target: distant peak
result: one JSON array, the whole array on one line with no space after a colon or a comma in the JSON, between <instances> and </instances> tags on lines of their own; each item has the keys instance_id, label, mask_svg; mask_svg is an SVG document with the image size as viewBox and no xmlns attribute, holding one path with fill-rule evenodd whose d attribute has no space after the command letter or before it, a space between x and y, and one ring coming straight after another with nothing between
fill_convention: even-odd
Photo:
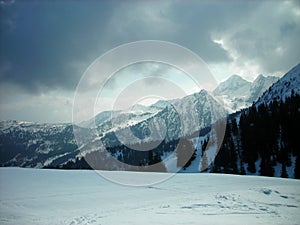
<instances>
[{"instance_id":1,"label":"distant peak","mask_svg":"<svg viewBox=\"0 0 300 225\"><path fill-rule=\"evenodd\" d=\"M235 74L232 75L227 79L223 82L221 83L231 82L235 81L240 82L245 82L249 83L250 82L244 79L244 78L239 75Z\"/></svg>"},{"instance_id":2,"label":"distant peak","mask_svg":"<svg viewBox=\"0 0 300 225\"><path fill-rule=\"evenodd\" d=\"M231 85L235 86L239 84L244 84L251 83L240 76L235 74L234 74L232 75L227 79L225 81L221 82L219 86L226 86L228 85L233 86Z\"/></svg>"},{"instance_id":3,"label":"distant peak","mask_svg":"<svg viewBox=\"0 0 300 225\"><path fill-rule=\"evenodd\" d=\"M259 74L253 82L255 85L255 83L259 83L264 81L273 82L277 81L279 78L275 76L265 76L261 74L260 75Z\"/></svg>"},{"instance_id":4,"label":"distant peak","mask_svg":"<svg viewBox=\"0 0 300 225\"><path fill-rule=\"evenodd\" d=\"M259 74L256 78L256 79L260 78L264 78L266 77L262 74Z\"/></svg>"},{"instance_id":5,"label":"distant peak","mask_svg":"<svg viewBox=\"0 0 300 225\"><path fill-rule=\"evenodd\" d=\"M266 77L264 75L260 74L255 78L256 79L252 82L254 83L258 81L264 80Z\"/></svg>"},{"instance_id":6,"label":"distant peak","mask_svg":"<svg viewBox=\"0 0 300 225\"><path fill-rule=\"evenodd\" d=\"M243 79L240 75L235 74L231 75L228 79L228 80L231 79Z\"/></svg>"}]
</instances>

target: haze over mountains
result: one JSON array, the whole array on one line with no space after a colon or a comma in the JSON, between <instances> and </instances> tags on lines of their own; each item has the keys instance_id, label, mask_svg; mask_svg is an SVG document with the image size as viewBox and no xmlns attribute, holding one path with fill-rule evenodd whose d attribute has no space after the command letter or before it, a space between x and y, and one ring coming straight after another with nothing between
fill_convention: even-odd
<instances>
[{"instance_id":1,"label":"haze over mountains","mask_svg":"<svg viewBox=\"0 0 300 225\"><path fill-rule=\"evenodd\" d=\"M148 155L141 155L134 157L136 153L123 147L116 134L125 130L130 130L134 138L124 137L132 145L145 142L158 141L163 137L163 144L154 151L154 155L158 154L162 160L175 151L176 141L182 137L187 137L196 149L196 157L185 170L189 172L201 172L203 165L203 148L204 140L209 137L209 128L215 117L222 117L230 112L239 110L244 107L248 107L255 101L257 106L262 103L269 104L274 100L280 101L300 93L299 88L300 66L299 64L278 81L276 77L270 77L258 76L256 80L251 83L235 75L219 85L213 93L214 97L203 90L198 93L171 102L165 101L160 101L148 107L138 105L130 111L125 113L121 111L114 112L108 111L98 114L95 118L96 129L93 120L83 122L82 127L69 124L43 124L27 122L9 121L2 121L0 134L1 142L0 152L1 166L7 166L69 168L88 168L87 164L83 163L82 156L97 152L100 142L111 149L113 157L120 159L129 164L138 165L143 158L145 164L149 163ZM74 129L85 135L88 144L75 142L73 133ZM287 177L294 177L294 170L297 158L294 154ZM176 156L170 163L165 165L167 171L171 171L176 165ZM100 169L127 169L105 165ZM193 135L201 130L198 143ZM225 103L225 108L215 99L222 98ZM243 168L251 174L247 169L248 162L244 162ZM239 123L240 112L235 117ZM166 125L164 129L160 126L162 121ZM212 103L215 110L212 115ZM276 172L275 176L280 176L280 172ZM214 171L212 164L209 171ZM207 156L214 157L206 152ZM192 114L189 112L197 112Z\"/></svg>"},{"instance_id":2,"label":"haze over mountains","mask_svg":"<svg viewBox=\"0 0 300 225\"><path fill-rule=\"evenodd\" d=\"M213 91L212 95L222 101L221 104L224 104L224 108L230 113L234 112L241 109L250 106L254 102L275 82L280 78L273 76L267 76L260 75L252 82L248 81L237 75L232 75L225 81L220 83L217 88ZM174 100L160 100L153 104L149 106L139 105L135 105L128 111L126 111L128 117L132 119L129 123L133 123L137 121L141 121L152 116L160 111L169 105L178 102L183 102L183 99L176 99ZM111 119L111 117L118 116L118 114L124 114L126 112L119 111L111 112L113 111L104 111L87 121L83 121L80 125L86 127L90 127L99 126L103 125L107 121ZM188 97L184 98L184 100L188 102L193 96L197 98L196 94Z\"/></svg>"}]
</instances>

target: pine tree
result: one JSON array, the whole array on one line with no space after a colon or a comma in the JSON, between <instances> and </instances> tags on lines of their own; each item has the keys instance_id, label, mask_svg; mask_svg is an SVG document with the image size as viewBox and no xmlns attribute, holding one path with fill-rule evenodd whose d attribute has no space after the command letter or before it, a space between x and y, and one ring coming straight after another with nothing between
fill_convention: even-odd
<instances>
[{"instance_id":1,"label":"pine tree","mask_svg":"<svg viewBox=\"0 0 300 225\"><path fill-rule=\"evenodd\" d=\"M273 177L274 175L274 168L272 167L270 159L267 157L262 157L261 162L260 171L260 175L264 176L268 176Z\"/></svg>"},{"instance_id":2,"label":"pine tree","mask_svg":"<svg viewBox=\"0 0 300 225\"><path fill-rule=\"evenodd\" d=\"M153 152L154 151L150 150L148 152L148 165L151 165L155 163L154 160L153 156Z\"/></svg>"},{"instance_id":3,"label":"pine tree","mask_svg":"<svg viewBox=\"0 0 300 225\"><path fill-rule=\"evenodd\" d=\"M195 149L191 142L187 139L185 138L181 138L178 145L176 150L177 156L177 167L181 167L185 169L186 168L190 165L191 161L195 159L196 158L195 153Z\"/></svg>"},{"instance_id":4,"label":"pine tree","mask_svg":"<svg viewBox=\"0 0 300 225\"><path fill-rule=\"evenodd\" d=\"M208 169L209 164L208 166L208 160L206 154L206 153L204 150L202 155L201 162L201 172L207 171Z\"/></svg>"},{"instance_id":5,"label":"pine tree","mask_svg":"<svg viewBox=\"0 0 300 225\"><path fill-rule=\"evenodd\" d=\"M237 136L238 134L238 126L235 118L234 117L231 121L231 125L232 129L231 129L234 136Z\"/></svg>"},{"instance_id":6,"label":"pine tree","mask_svg":"<svg viewBox=\"0 0 300 225\"><path fill-rule=\"evenodd\" d=\"M245 169L244 168L244 164L242 160L240 163L240 174L242 175L246 175Z\"/></svg>"},{"instance_id":7,"label":"pine tree","mask_svg":"<svg viewBox=\"0 0 300 225\"><path fill-rule=\"evenodd\" d=\"M202 152L204 152L205 151L208 144L208 138L207 138L203 141L202 146Z\"/></svg>"},{"instance_id":8,"label":"pine tree","mask_svg":"<svg viewBox=\"0 0 300 225\"><path fill-rule=\"evenodd\" d=\"M256 170L255 163L251 161L251 162L248 163L247 170L251 173L256 173Z\"/></svg>"},{"instance_id":9,"label":"pine tree","mask_svg":"<svg viewBox=\"0 0 300 225\"><path fill-rule=\"evenodd\" d=\"M281 170L281 177L284 178L288 178L288 174L287 173L285 164L283 162Z\"/></svg>"},{"instance_id":10,"label":"pine tree","mask_svg":"<svg viewBox=\"0 0 300 225\"><path fill-rule=\"evenodd\" d=\"M294 175L296 179L300 179L300 159L299 154L296 159L296 163L294 171Z\"/></svg>"}]
</instances>

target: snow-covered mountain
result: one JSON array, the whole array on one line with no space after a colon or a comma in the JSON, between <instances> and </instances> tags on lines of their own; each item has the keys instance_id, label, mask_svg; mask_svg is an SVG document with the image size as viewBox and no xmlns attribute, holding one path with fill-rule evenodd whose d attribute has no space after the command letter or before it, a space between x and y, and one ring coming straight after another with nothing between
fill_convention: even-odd
<instances>
[{"instance_id":1,"label":"snow-covered mountain","mask_svg":"<svg viewBox=\"0 0 300 225\"><path fill-rule=\"evenodd\" d=\"M270 76L266 77L260 74L253 82L250 82L237 75L233 75L225 81L219 84L219 85L213 92L214 96L221 98L224 102L225 105L229 112L234 112L243 108L248 107L260 97L272 84L278 80L278 77Z\"/></svg>"},{"instance_id":2,"label":"snow-covered mountain","mask_svg":"<svg viewBox=\"0 0 300 225\"><path fill-rule=\"evenodd\" d=\"M104 124L105 122L110 120L112 115L112 111L104 111L102 112L101 112L95 116L96 117L90 119L86 121L82 121L79 125L83 127L91 128L95 127L100 124Z\"/></svg>"},{"instance_id":3,"label":"snow-covered mountain","mask_svg":"<svg viewBox=\"0 0 300 225\"><path fill-rule=\"evenodd\" d=\"M263 103L268 105L271 101L276 100L278 101L283 100L283 101L288 97L289 97L294 94L300 94L300 63L294 67L288 72L279 80L275 83L265 92L263 94L257 101L254 105L259 105Z\"/></svg>"},{"instance_id":4,"label":"snow-covered mountain","mask_svg":"<svg viewBox=\"0 0 300 225\"><path fill-rule=\"evenodd\" d=\"M201 92L172 101L159 101L151 106L144 106L138 105L127 112L121 111L108 111L98 114L94 119L98 127L93 127L94 121L90 120L85 122L84 126L72 126L72 124L50 124L32 123L13 121L2 121L0 125L0 141L1 165L6 166L41 167L57 167L88 153L97 150L102 142L107 147L129 144L133 145L138 143L165 140L166 142L178 139L179 137L190 135L210 125L217 117L226 116L226 112L218 102L211 96L206 91L202 90ZM88 142L82 143L77 143L74 138L74 131L82 136Z\"/></svg>"},{"instance_id":5,"label":"snow-covered mountain","mask_svg":"<svg viewBox=\"0 0 300 225\"><path fill-rule=\"evenodd\" d=\"M155 103L151 105L154 107L160 108L162 109L169 105L173 102L177 100L159 100Z\"/></svg>"},{"instance_id":6,"label":"snow-covered mountain","mask_svg":"<svg viewBox=\"0 0 300 225\"><path fill-rule=\"evenodd\" d=\"M218 96L226 95L231 98L240 97L244 97L249 94L249 90L251 87L251 82L248 81L237 75L233 75L230 77L225 81L220 83L216 89L215 88L214 93L217 97Z\"/></svg>"},{"instance_id":7,"label":"snow-covered mountain","mask_svg":"<svg viewBox=\"0 0 300 225\"><path fill-rule=\"evenodd\" d=\"M300 154L298 150L300 146L295 131L300 126L299 120L300 72L300 64L292 69L265 91L256 103L253 104L258 107L250 107L230 115L228 120L227 127L223 143L217 156L212 164L208 166L207 172L237 173L240 174L263 175L294 178L299 177L300 159ZM202 170L204 157L208 158L211 157L211 153L203 148L204 144L194 143L196 147L196 158L191 163L191 165L182 172L194 172ZM262 92L269 83L263 76L258 76L258 78L252 83L248 93L251 96L258 96L257 93ZM240 86L242 91L246 91L249 87L249 83L234 75L231 80L236 89ZM216 95L220 91L225 92L232 97L238 94L239 90L231 90L230 85L225 83L216 90ZM273 105L268 108L268 105L276 100L279 105ZM202 142L209 137L204 135L201 139ZM259 107L263 102L266 108ZM294 96L294 98L289 97Z\"/></svg>"},{"instance_id":8,"label":"snow-covered mountain","mask_svg":"<svg viewBox=\"0 0 300 225\"><path fill-rule=\"evenodd\" d=\"M140 121L150 117L151 116L155 114L167 105L167 101L166 100L165 106L159 106L158 104L150 105L152 106L147 106L139 104L134 105L130 108L126 110L113 110L105 111L101 112L94 117L86 121L81 122L79 125L83 127L92 128L102 126L108 123L113 118L119 120L125 120L123 119L117 119L117 117L121 117L130 119L130 121L125 121L129 124L130 124L135 121ZM111 129L112 127L103 126L103 132L110 128Z\"/></svg>"},{"instance_id":9,"label":"snow-covered mountain","mask_svg":"<svg viewBox=\"0 0 300 225\"><path fill-rule=\"evenodd\" d=\"M203 114L209 114L210 106L203 104L207 101L206 96L208 93L201 91L201 92L186 97L182 99L166 100L160 100L149 106L140 105L138 104L127 110L121 111L107 111L101 112L93 118L80 124L81 126L91 128L96 127L100 133L109 133L121 129L147 123L157 117L163 117L164 119L173 118L165 115L174 111L174 107L181 111L185 109L189 113L197 108L197 113L200 112ZM213 92L213 96L219 99L221 98L222 102L229 113L234 112L243 108L250 106L253 102L257 100L259 96L271 86L279 78L270 76L266 77L259 75L252 83L237 75L232 75L229 79L221 83ZM202 119L200 127L206 126L208 122ZM112 121L118 122L112 125ZM200 109L201 107L205 107L205 109ZM192 130L189 126L187 129ZM198 98L200 100L194 100ZM188 132L184 132L185 135Z\"/></svg>"},{"instance_id":10,"label":"snow-covered mountain","mask_svg":"<svg viewBox=\"0 0 300 225\"><path fill-rule=\"evenodd\" d=\"M122 144L129 144L133 145L147 142L164 140L171 143L182 137L189 137L197 149L197 157L186 171L198 173L201 169L202 143L207 136L208 129L202 135L200 144L193 137L194 133L204 128L209 128L212 123L228 114L215 97L203 90L198 93L171 101L161 100L149 106L137 105L126 111L108 111L99 113L96 117L77 126L70 124L47 124L12 121L4 121L0 123L0 142L1 166L41 167L54 167L59 168L69 162L73 162L85 155L98 150L101 143L108 147L122 146ZM227 105L232 109L247 105L260 96L276 78L260 76L252 83L245 80L235 74L220 85L213 93L216 97L222 97L228 101ZM264 93L258 102L268 102L274 99L285 99L285 96L290 96L292 92L299 93L299 64ZM74 140L74 128L87 142L78 143ZM113 149L115 156L119 158L124 157L123 150ZM168 149L162 151L162 158L168 157ZM168 148L174 144L164 146ZM79 165L75 163L75 167Z\"/></svg>"},{"instance_id":11,"label":"snow-covered mountain","mask_svg":"<svg viewBox=\"0 0 300 225\"><path fill-rule=\"evenodd\" d=\"M116 126L112 127L114 132L122 133L122 134L126 140L135 140L134 137L125 135L131 135L131 132L127 132L129 128L140 140L138 141L147 141L160 140L164 139L168 141L180 138L180 137L189 135L203 128L210 126L214 119L224 117L226 116L226 112L220 103L219 103L210 95L205 91L203 90L196 94L190 95L167 104L162 110L134 124L129 124L127 117L122 118L118 117L116 118L121 120L116 124L121 124L127 123L127 126L119 126L120 129L116 129ZM108 136L103 135L103 138L110 142L111 137L110 132L107 132ZM155 136L150 134L158 134ZM151 126L151 132L149 131Z\"/></svg>"},{"instance_id":12,"label":"snow-covered mountain","mask_svg":"<svg viewBox=\"0 0 300 225\"><path fill-rule=\"evenodd\" d=\"M91 128L97 127L98 132L107 145L111 145L122 144L116 140L114 133L118 133L118 137L123 136L122 139L133 144L138 142L145 141L161 140L163 136L169 141L188 135L200 129L210 126L211 122L212 105L220 111L215 117L219 117L225 114L223 106L217 103L216 99L203 90L198 93L184 97L183 99L165 100L160 100L150 106L136 105L129 109L124 111L109 111L101 112L93 118L80 124L81 126ZM229 79L222 83L214 90L213 94L217 99L221 98L227 112L233 112L238 109L249 106L254 101L278 78L274 77L265 77L261 75L252 83L243 79L237 75L233 75ZM150 133L157 134L156 137L149 135ZM131 136L132 132L135 136ZM150 131L149 127L153 128ZM198 116L199 118L192 118Z\"/></svg>"},{"instance_id":13,"label":"snow-covered mountain","mask_svg":"<svg viewBox=\"0 0 300 225\"><path fill-rule=\"evenodd\" d=\"M0 124L0 155L1 153L0 161L1 165L8 166L37 167L43 167L52 164L57 164L54 162L58 161L58 163L66 161L75 157L80 152L77 149L77 144L74 138L72 124L47 124L26 122L10 121L2 121Z\"/></svg>"},{"instance_id":14,"label":"snow-covered mountain","mask_svg":"<svg viewBox=\"0 0 300 225\"><path fill-rule=\"evenodd\" d=\"M268 89L262 95L252 106L229 116L227 127L223 143L213 165L209 168L214 172L248 174L252 174L268 176L277 176L294 178L300 178L300 148L299 139L297 131L300 125L300 63L288 72Z\"/></svg>"}]
</instances>

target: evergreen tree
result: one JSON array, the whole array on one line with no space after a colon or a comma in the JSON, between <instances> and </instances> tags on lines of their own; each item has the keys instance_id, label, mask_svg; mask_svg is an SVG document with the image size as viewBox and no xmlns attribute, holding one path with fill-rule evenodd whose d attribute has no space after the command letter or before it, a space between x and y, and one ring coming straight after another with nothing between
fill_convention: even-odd
<instances>
[{"instance_id":1,"label":"evergreen tree","mask_svg":"<svg viewBox=\"0 0 300 225\"><path fill-rule=\"evenodd\" d=\"M214 162L213 172L218 172L236 174L238 173L237 162L237 156L235 146L232 137L232 129L230 125L230 123L227 123L226 129L223 142Z\"/></svg>"},{"instance_id":2,"label":"evergreen tree","mask_svg":"<svg viewBox=\"0 0 300 225\"><path fill-rule=\"evenodd\" d=\"M240 164L240 174L242 175L246 175L246 173L244 167L243 161L241 161Z\"/></svg>"},{"instance_id":3,"label":"evergreen tree","mask_svg":"<svg viewBox=\"0 0 300 225\"><path fill-rule=\"evenodd\" d=\"M208 166L208 160L206 154L205 150L204 152L203 150L201 161L201 172L207 171L208 169L209 164Z\"/></svg>"},{"instance_id":4,"label":"evergreen tree","mask_svg":"<svg viewBox=\"0 0 300 225\"><path fill-rule=\"evenodd\" d=\"M191 161L195 159L196 158L196 154L195 149L191 142L187 139L185 138L181 138L178 145L176 150L177 156L177 167L183 167L184 169L188 167L190 165Z\"/></svg>"},{"instance_id":5,"label":"evergreen tree","mask_svg":"<svg viewBox=\"0 0 300 225\"><path fill-rule=\"evenodd\" d=\"M296 162L294 171L294 175L296 179L300 179L300 159L299 154L296 159Z\"/></svg>"},{"instance_id":6,"label":"evergreen tree","mask_svg":"<svg viewBox=\"0 0 300 225\"><path fill-rule=\"evenodd\" d=\"M273 177L274 175L274 169L271 164L271 160L268 158L263 157L261 160L260 171L260 175L264 176L268 176Z\"/></svg>"},{"instance_id":7,"label":"evergreen tree","mask_svg":"<svg viewBox=\"0 0 300 225\"><path fill-rule=\"evenodd\" d=\"M234 136L237 136L238 134L238 126L235 118L234 117L231 121L232 132Z\"/></svg>"},{"instance_id":8,"label":"evergreen tree","mask_svg":"<svg viewBox=\"0 0 300 225\"><path fill-rule=\"evenodd\" d=\"M251 173L256 173L256 170L255 163L252 161L248 163L247 170Z\"/></svg>"},{"instance_id":9,"label":"evergreen tree","mask_svg":"<svg viewBox=\"0 0 300 225\"><path fill-rule=\"evenodd\" d=\"M202 146L202 153L205 151L208 144L208 138L207 138L203 141Z\"/></svg>"},{"instance_id":10,"label":"evergreen tree","mask_svg":"<svg viewBox=\"0 0 300 225\"><path fill-rule=\"evenodd\" d=\"M255 140L257 135L256 128L255 124L254 124L257 113L256 109L255 107L251 107L248 112L244 111L241 115L240 120L240 133L241 137L242 153L243 161L248 164L247 168L249 172L254 173L256 172L255 163L257 161L258 157L258 151L257 144Z\"/></svg>"},{"instance_id":11,"label":"evergreen tree","mask_svg":"<svg viewBox=\"0 0 300 225\"><path fill-rule=\"evenodd\" d=\"M150 150L148 152L148 165L151 165L155 163L155 161L153 156L153 152L154 151Z\"/></svg>"},{"instance_id":12,"label":"evergreen tree","mask_svg":"<svg viewBox=\"0 0 300 225\"><path fill-rule=\"evenodd\" d=\"M287 173L285 164L283 162L281 170L281 177L284 178L288 178L288 174Z\"/></svg>"}]
</instances>

